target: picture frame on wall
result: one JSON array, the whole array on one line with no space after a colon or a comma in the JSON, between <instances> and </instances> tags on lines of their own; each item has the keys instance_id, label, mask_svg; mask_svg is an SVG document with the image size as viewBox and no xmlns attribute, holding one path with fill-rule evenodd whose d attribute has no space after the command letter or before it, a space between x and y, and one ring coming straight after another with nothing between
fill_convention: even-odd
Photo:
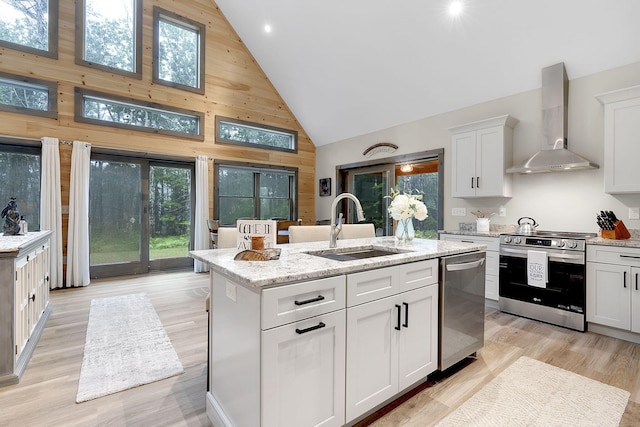
<instances>
[{"instance_id":1,"label":"picture frame on wall","mask_svg":"<svg viewBox=\"0 0 640 427\"><path fill-rule=\"evenodd\" d=\"M319 180L319 195L322 196L330 196L331 194L331 178L323 178Z\"/></svg>"}]
</instances>

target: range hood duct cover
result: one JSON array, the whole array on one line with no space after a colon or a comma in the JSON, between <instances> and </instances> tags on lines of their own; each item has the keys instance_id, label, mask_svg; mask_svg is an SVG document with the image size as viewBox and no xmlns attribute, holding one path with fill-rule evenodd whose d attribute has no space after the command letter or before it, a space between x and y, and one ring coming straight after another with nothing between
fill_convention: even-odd
<instances>
[{"instance_id":1,"label":"range hood duct cover","mask_svg":"<svg viewBox=\"0 0 640 427\"><path fill-rule=\"evenodd\" d=\"M543 130L545 141L540 151L525 161L506 170L507 173L534 173L564 171L587 169L597 169L598 165L567 149L568 89L568 80L564 64L564 62L542 69L542 97L543 119Z\"/></svg>"}]
</instances>

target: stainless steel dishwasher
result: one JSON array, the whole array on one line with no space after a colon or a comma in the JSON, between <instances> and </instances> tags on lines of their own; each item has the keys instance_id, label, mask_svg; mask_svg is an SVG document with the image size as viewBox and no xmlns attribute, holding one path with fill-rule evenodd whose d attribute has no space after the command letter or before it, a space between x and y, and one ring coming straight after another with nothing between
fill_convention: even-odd
<instances>
[{"instance_id":1,"label":"stainless steel dishwasher","mask_svg":"<svg viewBox=\"0 0 640 427\"><path fill-rule=\"evenodd\" d=\"M457 255L442 258L440 262L439 329L439 352L438 369L443 371L482 348L484 344L485 283L485 251L476 253Z\"/></svg>"}]
</instances>

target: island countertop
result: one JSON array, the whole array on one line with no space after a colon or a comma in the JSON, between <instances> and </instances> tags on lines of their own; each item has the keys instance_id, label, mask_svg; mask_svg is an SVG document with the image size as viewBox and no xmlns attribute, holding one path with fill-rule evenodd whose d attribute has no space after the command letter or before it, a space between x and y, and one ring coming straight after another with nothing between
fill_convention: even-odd
<instances>
[{"instance_id":1,"label":"island countertop","mask_svg":"<svg viewBox=\"0 0 640 427\"><path fill-rule=\"evenodd\" d=\"M425 239L414 239L410 244L404 245L398 244L394 236L373 238L338 240L336 250L353 250L375 248L397 252L397 254L347 261L339 261L320 257L308 253L329 250L329 241L324 241L277 245L281 250L280 259L265 261L235 261L234 257L238 251L234 249L219 249L191 251L190 256L209 265L211 269L223 274L248 287L259 289L361 271L458 254L485 250L487 245Z\"/></svg>"}]
</instances>

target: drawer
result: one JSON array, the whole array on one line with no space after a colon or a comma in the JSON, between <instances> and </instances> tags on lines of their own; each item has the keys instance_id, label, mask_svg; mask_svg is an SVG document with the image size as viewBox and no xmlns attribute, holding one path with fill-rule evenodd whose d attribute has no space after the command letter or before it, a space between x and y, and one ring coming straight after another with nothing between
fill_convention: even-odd
<instances>
[{"instance_id":1,"label":"drawer","mask_svg":"<svg viewBox=\"0 0 640 427\"><path fill-rule=\"evenodd\" d=\"M262 295L261 326L263 330L308 318L314 316L345 308L346 304L346 279L344 275L277 287L263 290Z\"/></svg>"},{"instance_id":2,"label":"drawer","mask_svg":"<svg viewBox=\"0 0 640 427\"><path fill-rule=\"evenodd\" d=\"M591 262L595 262L636 266L640 266L640 249L636 248L617 247L611 246L591 245L587 245L587 261Z\"/></svg>"},{"instance_id":3,"label":"drawer","mask_svg":"<svg viewBox=\"0 0 640 427\"><path fill-rule=\"evenodd\" d=\"M483 244L487 245L487 251L499 251L499 238L497 237L480 236L470 235L460 235L448 234L444 233L440 235L440 240L472 243L479 244Z\"/></svg>"},{"instance_id":4,"label":"drawer","mask_svg":"<svg viewBox=\"0 0 640 427\"><path fill-rule=\"evenodd\" d=\"M347 276L347 306L350 307L399 293L399 266L392 266L378 269L349 274Z\"/></svg>"},{"instance_id":5,"label":"drawer","mask_svg":"<svg viewBox=\"0 0 640 427\"><path fill-rule=\"evenodd\" d=\"M416 289L420 287L432 284L437 284L439 275L439 259L434 259L406 264L399 266L400 278L399 277L400 288L400 292Z\"/></svg>"}]
</instances>

